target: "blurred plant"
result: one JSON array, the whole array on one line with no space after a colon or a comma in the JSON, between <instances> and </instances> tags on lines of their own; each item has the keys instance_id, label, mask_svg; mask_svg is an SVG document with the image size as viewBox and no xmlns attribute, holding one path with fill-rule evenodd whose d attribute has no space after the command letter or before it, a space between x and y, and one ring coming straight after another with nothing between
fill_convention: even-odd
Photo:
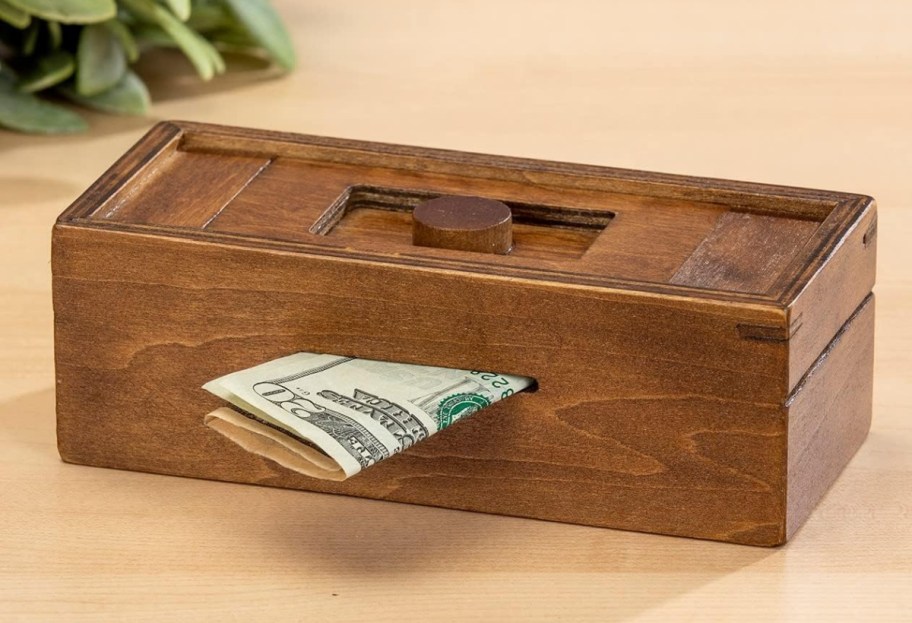
<instances>
[{"instance_id":1,"label":"blurred plant","mask_svg":"<svg viewBox=\"0 0 912 623\"><path fill-rule=\"evenodd\" d=\"M143 81L129 67L145 50L155 47L177 47L189 60L202 80L208 80L225 71L225 63L219 50L267 56L285 71L292 69L296 60L288 33L267 0L0 0L0 126L20 131L51 134L83 131L88 126L76 112L38 96L47 94L64 98L81 106L115 114L142 115L148 110L149 94Z\"/></svg>"}]
</instances>

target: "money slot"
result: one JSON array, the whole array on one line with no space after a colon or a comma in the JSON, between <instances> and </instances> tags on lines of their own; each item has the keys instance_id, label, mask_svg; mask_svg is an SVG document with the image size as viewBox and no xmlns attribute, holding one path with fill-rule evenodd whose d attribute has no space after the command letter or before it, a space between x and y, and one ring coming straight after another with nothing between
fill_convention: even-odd
<instances>
[{"instance_id":1,"label":"money slot","mask_svg":"<svg viewBox=\"0 0 912 623\"><path fill-rule=\"evenodd\" d=\"M539 389L534 377L372 360L335 355L301 352L219 377L205 384L203 388L228 403L204 416L205 424L245 450L308 477L337 482L351 477L502 400L506 400L519 393Z\"/></svg>"}]
</instances>

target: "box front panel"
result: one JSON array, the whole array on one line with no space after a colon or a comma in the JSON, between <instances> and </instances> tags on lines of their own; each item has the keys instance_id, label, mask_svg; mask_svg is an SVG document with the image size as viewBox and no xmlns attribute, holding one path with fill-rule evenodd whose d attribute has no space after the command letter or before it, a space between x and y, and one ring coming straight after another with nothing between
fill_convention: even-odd
<instances>
[{"instance_id":1,"label":"box front panel","mask_svg":"<svg viewBox=\"0 0 912 623\"><path fill-rule=\"evenodd\" d=\"M775 315L767 311L528 281L418 269L87 228L61 226L55 231L54 258L59 445L64 460L87 464L304 489L569 522L759 544L778 544L785 534L785 343L741 337L739 324L774 324ZM335 484L305 478L243 451L203 425L203 417L220 402L199 387L212 377L301 350L536 376L540 389L507 400L346 482Z\"/></svg>"}]
</instances>

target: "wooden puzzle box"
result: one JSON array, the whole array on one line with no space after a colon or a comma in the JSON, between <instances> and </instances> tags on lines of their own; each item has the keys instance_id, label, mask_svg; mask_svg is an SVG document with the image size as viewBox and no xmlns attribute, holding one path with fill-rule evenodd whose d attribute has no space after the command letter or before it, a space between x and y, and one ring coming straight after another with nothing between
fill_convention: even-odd
<instances>
[{"instance_id":1,"label":"wooden puzzle box","mask_svg":"<svg viewBox=\"0 0 912 623\"><path fill-rule=\"evenodd\" d=\"M875 202L867 196L175 122L159 124L60 216L52 237L59 451L65 462L308 490L590 525L761 545L781 545L800 527L865 438L871 418L876 224ZM343 483L324 482L301 476L235 446L202 423L221 401L200 388L209 379L299 350L533 376L538 388L503 401ZM446 196L473 196L499 200L510 207L512 246L507 254L412 244L412 209L425 200Z\"/></svg>"}]
</instances>

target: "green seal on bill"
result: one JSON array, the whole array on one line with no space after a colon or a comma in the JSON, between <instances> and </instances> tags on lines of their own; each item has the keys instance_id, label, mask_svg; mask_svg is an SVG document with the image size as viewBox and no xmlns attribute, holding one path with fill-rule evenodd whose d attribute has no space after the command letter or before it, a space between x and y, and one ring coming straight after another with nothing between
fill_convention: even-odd
<instances>
[{"instance_id":1,"label":"green seal on bill","mask_svg":"<svg viewBox=\"0 0 912 623\"><path fill-rule=\"evenodd\" d=\"M449 396L442 401L438 409L437 416L438 430L442 430L456 421L466 417L481 409L490 405L491 401L484 396L476 393L461 393Z\"/></svg>"}]
</instances>

